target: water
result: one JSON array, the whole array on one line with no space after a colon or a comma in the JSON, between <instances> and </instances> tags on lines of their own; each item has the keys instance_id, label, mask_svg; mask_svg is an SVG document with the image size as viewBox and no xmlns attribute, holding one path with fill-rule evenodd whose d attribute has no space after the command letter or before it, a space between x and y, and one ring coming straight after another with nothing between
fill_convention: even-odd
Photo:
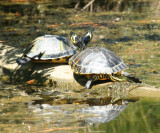
<instances>
[{"instance_id":1,"label":"water","mask_svg":"<svg viewBox=\"0 0 160 133\"><path fill-rule=\"evenodd\" d=\"M87 3L87 0L81 2L77 9L74 9L76 2L67 0L63 1L57 1L49 0L43 1L15 0L0 0L0 27L1 31L0 36L0 41L5 45L24 48L33 40L37 37L46 34L58 34L69 38L70 31L74 31L78 34L82 35L89 29L95 27L94 36L89 46L102 46L110 49L119 55L130 68L127 71L135 75L145 83L156 87L160 87L160 64L159 60L160 54L160 46L159 42L160 38L159 30L160 26L159 22L160 7L159 9L160 2L155 0L156 1L121 1L118 6L117 2L97 1L93 4L93 12L88 11L90 10L81 11L82 7ZM87 93L81 96L81 92L73 92L69 95L56 88L31 86L24 86L20 81L17 85L5 84L1 78L0 97L0 132L10 132L14 133L23 132L23 133L34 132L107 132L116 133L121 132L132 133L136 132L145 133L160 133L160 121L159 108L160 98L148 98L118 99L113 102L111 97L101 97L95 94L94 97L89 97ZM109 109L113 111L108 116ZM113 110L114 106L116 109L115 113ZM23 83L27 81L25 78ZM70 95L75 95L74 98Z\"/></svg>"},{"instance_id":2,"label":"water","mask_svg":"<svg viewBox=\"0 0 160 133\"><path fill-rule=\"evenodd\" d=\"M0 131L5 133L6 132L22 132L26 133L31 132L117 132L129 132L154 133L158 133L160 130L160 123L159 108L160 98L141 98L143 99L136 98L128 100L122 100L120 99L111 104L111 97L95 98L89 98L85 100L76 99L76 98L73 99L65 95L62 99L62 94L58 91L51 95L38 95L36 92L29 95L25 91L27 87L13 86L9 85L9 86L3 85L0 92L1 99L0 118ZM79 94L74 93L75 96Z\"/></svg>"}]
</instances>

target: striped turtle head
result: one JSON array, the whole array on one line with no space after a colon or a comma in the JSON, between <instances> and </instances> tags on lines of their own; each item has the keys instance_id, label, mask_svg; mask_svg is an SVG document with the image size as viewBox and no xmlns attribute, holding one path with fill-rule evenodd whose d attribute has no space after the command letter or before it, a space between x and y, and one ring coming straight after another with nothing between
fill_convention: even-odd
<instances>
[{"instance_id":1,"label":"striped turtle head","mask_svg":"<svg viewBox=\"0 0 160 133\"><path fill-rule=\"evenodd\" d=\"M86 46L91 40L93 36L93 29L92 29L90 30L89 30L85 33L81 39L82 42L85 43Z\"/></svg>"},{"instance_id":2,"label":"striped turtle head","mask_svg":"<svg viewBox=\"0 0 160 133\"><path fill-rule=\"evenodd\" d=\"M72 42L76 45L79 43L80 39L80 37L75 33L71 31L70 34L70 38Z\"/></svg>"},{"instance_id":3,"label":"striped turtle head","mask_svg":"<svg viewBox=\"0 0 160 133\"><path fill-rule=\"evenodd\" d=\"M87 45L91 40L93 36L93 30L95 29L90 29L92 30L88 30L80 39L81 49L82 50L86 49Z\"/></svg>"}]
</instances>

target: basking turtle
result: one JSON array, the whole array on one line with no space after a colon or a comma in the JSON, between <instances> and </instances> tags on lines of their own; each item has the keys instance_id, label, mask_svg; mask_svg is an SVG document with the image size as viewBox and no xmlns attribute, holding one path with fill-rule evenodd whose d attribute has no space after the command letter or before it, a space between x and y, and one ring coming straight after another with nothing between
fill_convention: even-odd
<instances>
[{"instance_id":1,"label":"basking turtle","mask_svg":"<svg viewBox=\"0 0 160 133\"><path fill-rule=\"evenodd\" d=\"M53 63L67 63L69 58L74 54L76 53L77 49L77 47L73 44L66 38L61 36L55 35L46 35L39 37L35 39L32 43L24 52L23 56L19 59L16 60L16 61L19 65L23 65L31 61L36 62Z\"/></svg>"},{"instance_id":2,"label":"basking turtle","mask_svg":"<svg viewBox=\"0 0 160 133\"><path fill-rule=\"evenodd\" d=\"M129 81L139 82L140 83L139 79L138 79L134 77L130 74L126 72L124 72L122 71L128 68L121 58L117 55L111 51L105 48L101 47L91 47L93 48L88 48L82 51L77 53L70 58L69 60L69 64L74 72L74 73L86 76L88 79L84 89L89 89L91 85L92 81L99 80L108 80L108 79L112 81L126 81L126 79L121 78L122 76L127 77ZM82 45L82 50L83 48L85 43L81 43ZM80 38L79 40L81 40Z\"/></svg>"}]
</instances>

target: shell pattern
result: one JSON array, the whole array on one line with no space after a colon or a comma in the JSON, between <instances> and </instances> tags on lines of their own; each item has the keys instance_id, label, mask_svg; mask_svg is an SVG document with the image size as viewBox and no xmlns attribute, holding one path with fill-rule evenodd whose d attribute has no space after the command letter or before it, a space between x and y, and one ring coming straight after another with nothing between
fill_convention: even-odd
<instances>
[{"instance_id":1,"label":"shell pattern","mask_svg":"<svg viewBox=\"0 0 160 133\"><path fill-rule=\"evenodd\" d=\"M46 36L42 36L37 38L33 41L31 46L27 50L26 55L31 58L40 53L44 53L42 57L40 58L43 59L54 59L64 57L70 56L76 53L77 48L76 47L75 45L70 42L67 38L61 36L55 35L44 35ZM34 58L37 59L37 58L38 57Z\"/></svg>"},{"instance_id":2,"label":"shell pattern","mask_svg":"<svg viewBox=\"0 0 160 133\"><path fill-rule=\"evenodd\" d=\"M91 48L88 48L83 51L79 52L74 55L69 59L69 63L74 72L78 74L113 74L121 71L127 68L127 67L121 58L117 55L111 51L107 49L100 47L95 47Z\"/></svg>"}]
</instances>

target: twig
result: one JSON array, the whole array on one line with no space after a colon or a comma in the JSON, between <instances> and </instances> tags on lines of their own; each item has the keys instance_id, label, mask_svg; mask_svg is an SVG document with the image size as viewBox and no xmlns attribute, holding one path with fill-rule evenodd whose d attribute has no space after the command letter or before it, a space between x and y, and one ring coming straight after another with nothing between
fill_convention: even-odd
<instances>
[{"instance_id":1,"label":"twig","mask_svg":"<svg viewBox=\"0 0 160 133\"><path fill-rule=\"evenodd\" d=\"M75 6L74 8L77 9L80 3L80 0L79 0Z\"/></svg>"},{"instance_id":2,"label":"twig","mask_svg":"<svg viewBox=\"0 0 160 133\"><path fill-rule=\"evenodd\" d=\"M84 10L90 6L92 7L90 8L94 7L92 5L95 0L91 0L88 4L83 7L82 10ZM92 12L92 9L91 10Z\"/></svg>"}]
</instances>

